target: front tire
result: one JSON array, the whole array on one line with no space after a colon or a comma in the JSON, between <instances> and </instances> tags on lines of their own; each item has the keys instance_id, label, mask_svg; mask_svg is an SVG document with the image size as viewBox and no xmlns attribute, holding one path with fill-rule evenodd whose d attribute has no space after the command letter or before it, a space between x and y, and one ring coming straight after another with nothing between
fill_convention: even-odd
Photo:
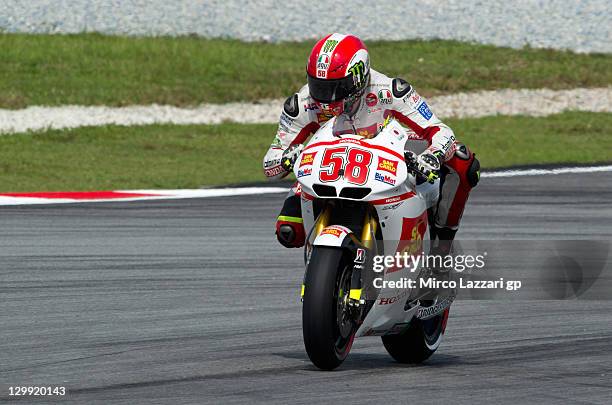
<instances>
[{"instance_id":1,"label":"front tire","mask_svg":"<svg viewBox=\"0 0 612 405\"><path fill-rule=\"evenodd\" d=\"M441 342L449 312L449 307L443 313L425 321L414 318L407 330L401 334L382 336L383 345L391 356L400 363L415 364L421 363L428 359L436 350Z\"/></svg>"},{"instance_id":2,"label":"front tire","mask_svg":"<svg viewBox=\"0 0 612 405\"><path fill-rule=\"evenodd\" d=\"M342 249L315 245L306 271L305 288L303 299L303 333L305 348L310 359L315 366L324 370L332 370L338 367L344 360L350 351L357 328L348 305L348 298L352 267L347 265Z\"/></svg>"}]
</instances>

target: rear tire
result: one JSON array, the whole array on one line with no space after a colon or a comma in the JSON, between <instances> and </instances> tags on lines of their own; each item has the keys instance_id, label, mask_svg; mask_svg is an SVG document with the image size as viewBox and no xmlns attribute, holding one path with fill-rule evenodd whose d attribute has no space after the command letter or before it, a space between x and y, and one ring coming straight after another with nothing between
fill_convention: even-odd
<instances>
[{"instance_id":1,"label":"rear tire","mask_svg":"<svg viewBox=\"0 0 612 405\"><path fill-rule=\"evenodd\" d=\"M303 333L305 348L310 359L315 366L324 370L333 370L341 364L349 353L357 329L347 306L352 267L346 265L342 249L320 246L314 246L306 272L305 287L303 299Z\"/></svg>"},{"instance_id":2,"label":"rear tire","mask_svg":"<svg viewBox=\"0 0 612 405\"><path fill-rule=\"evenodd\" d=\"M423 362L429 358L437 349L442 339L444 332L449 311L448 307L443 313L425 321L414 318L407 330L401 334L382 336L382 341L384 346L390 355L397 361L401 363L412 364L418 364Z\"/></svg>"}]
</instances>

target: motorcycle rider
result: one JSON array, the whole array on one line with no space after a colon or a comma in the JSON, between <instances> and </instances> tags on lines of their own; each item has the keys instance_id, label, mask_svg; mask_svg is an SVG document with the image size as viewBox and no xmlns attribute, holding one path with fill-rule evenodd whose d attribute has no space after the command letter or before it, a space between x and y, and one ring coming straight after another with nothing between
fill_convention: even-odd
<instances>
[{"instance_id":1,"label":"motorcycle rider","mask_svg":"<svg viewBox=\"0 0 612 405\"><path fill-rule=\"evenodd\" d=\"M390 78L370 68L369 52L363 42L355 36L333 33L318 41L310 53L307 64L307 84L285 101L276 136L263 161L264 172L269 180L281 179L290 172L308 137L317 131L321 125L332 117L337 117L332 131L338 135L350 133L370 138L376 135L389 117L395 118L407 128L410 141L425 141L427 148L416 157L419 170L428 175L425 180L440 186L436 191L437 204L429 209L431 239L444 240L448 248L455 235L471 189L478 183L480 165L474 155L465 145L457 143L453 131L436 117L427 104L407 82L400 78ZM301 212L299 189L294 185L285 201L276 224L276 234L280 243L287 247L302 247L306 241ZM435 181L440 175L442 181Z\"/></svg>"}]
</instances>

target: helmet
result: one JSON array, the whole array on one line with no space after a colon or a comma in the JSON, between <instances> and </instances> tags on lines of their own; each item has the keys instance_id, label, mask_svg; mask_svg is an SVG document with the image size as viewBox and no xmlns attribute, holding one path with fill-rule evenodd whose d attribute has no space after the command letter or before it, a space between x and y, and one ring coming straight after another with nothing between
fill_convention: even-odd
<instances>
[{"instance_id":1,"label":"helmet","mask_svg":"<svg viewBox=\"0 0 612 405\"><path fill-rule=\"evenodd\" d=\"M357 36L334 33L329 35L318 41L312 50L308 60L307 69L308 83L310 95L325 115L339 115L344 112L353 113L369 81L370 64L368 51L364 43Z\"/></svg>"}]
</instances>

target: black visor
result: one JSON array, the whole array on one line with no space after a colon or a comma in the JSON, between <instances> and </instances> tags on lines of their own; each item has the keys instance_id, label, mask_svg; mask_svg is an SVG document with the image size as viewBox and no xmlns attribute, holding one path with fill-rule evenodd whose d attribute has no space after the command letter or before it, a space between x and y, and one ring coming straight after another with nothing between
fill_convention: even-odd
<instances>
[{"instance_id":1,"label":"black visor","mask_svg":"<svg viewBox=\"0 0 612 405\"><path fill-rule=\"evenodd\" d=\"M329 103L345 99L346 98L357 91L357 87L354 82L352 73L344 78L336 79L322 79L313 77L308 74L308 84L311 97L315 100L322 103Z\"/></svg>"}]
</instances>

